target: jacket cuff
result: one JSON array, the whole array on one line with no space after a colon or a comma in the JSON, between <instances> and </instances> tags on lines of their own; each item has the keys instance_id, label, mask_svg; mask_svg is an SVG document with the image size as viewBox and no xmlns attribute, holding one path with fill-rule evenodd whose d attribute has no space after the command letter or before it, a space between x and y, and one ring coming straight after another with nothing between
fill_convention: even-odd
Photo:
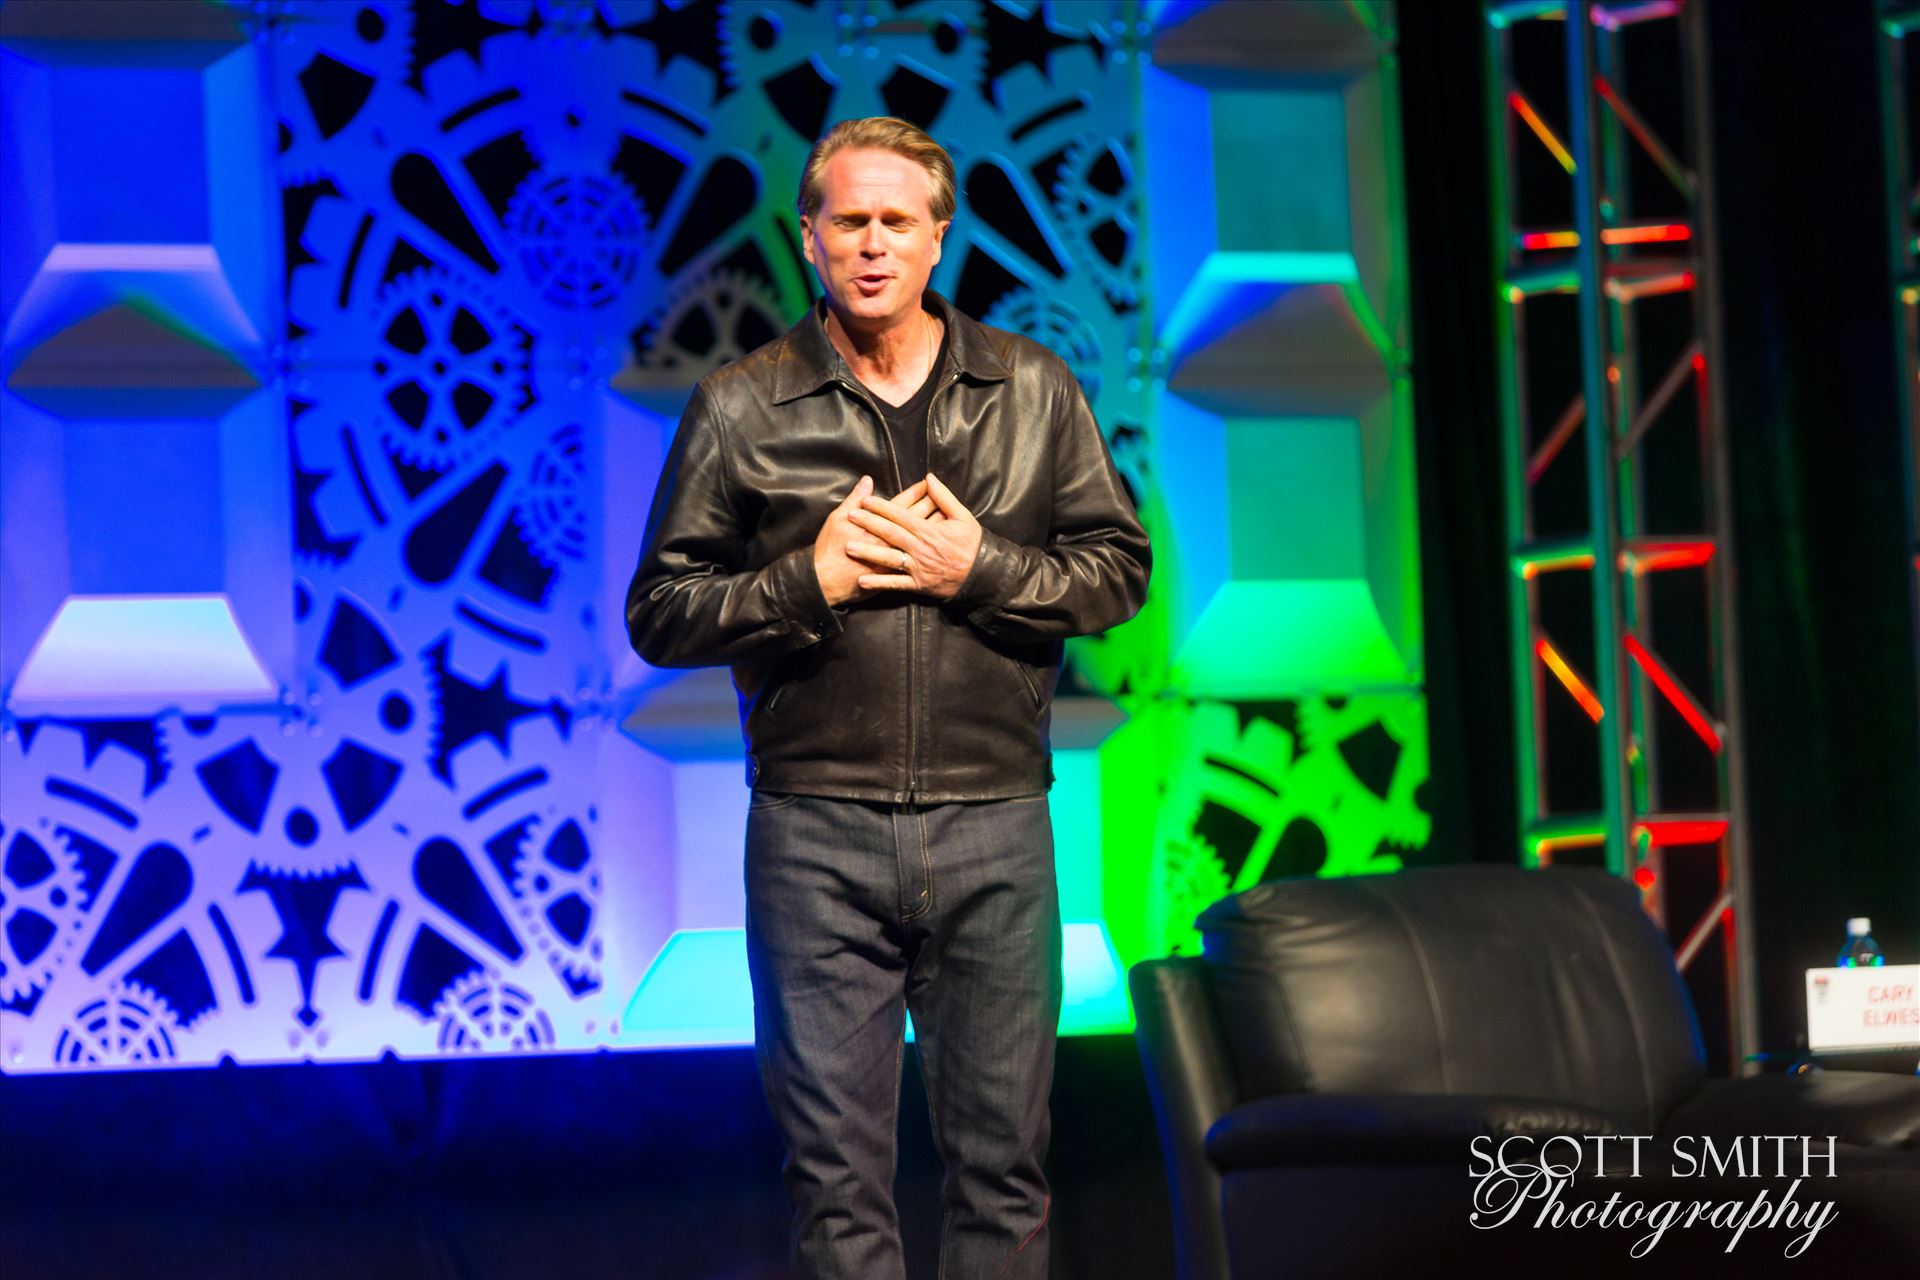
<instances>
[{"instance_id":1,"label":"jacket cuff","mask_svg":"<svg viewBox=\"0 0 1920 1280\"><path fill-rule=\"evenodd\" d=\"M968 619L978 625L1003 606L1013 593L1013 588L1025 565L1024 547L987 529L983 526L980 546L973 562L952 599L952 603L966 611Z\"/></svg>"},{"instance_id":2,"label":"jacket cuff","mask_svg":"<svg viewBox=\"0 0 1920 1280\"><path fill-rule=\"evenodd\" d=\"M794 549L770 562L765 570L781 614L792 621L809 644L842 632L844 612L829 604L813 564L811 544Z\"/></svg>"}]
</instances>

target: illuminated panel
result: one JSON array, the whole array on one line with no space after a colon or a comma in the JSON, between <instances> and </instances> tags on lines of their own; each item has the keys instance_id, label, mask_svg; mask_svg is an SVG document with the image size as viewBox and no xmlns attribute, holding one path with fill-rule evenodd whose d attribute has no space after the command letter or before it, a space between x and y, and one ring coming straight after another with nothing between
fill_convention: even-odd
<instances>
[{"instance_id":1,"label":"illuminated panel","mask_svg":"<svg viewBox=\"0 0 1920 1280\"><path fill-rule=\"evenodd\" d=\"M71 706L136 699L156 688L169 690L188 706L271 699L277 689L242 634L230 604L223 596L117 597L68 597L29 658L12 688L17 704ZM127 644L128 637L138 637L138 646Z\"/></svg>"},{"instance_id":2,"label":"illuminated panel","mask_svg":"<svg viewBox=\"0 0 1920 1280\"><path fill-rule=\"evenodd\" d=\"M276 397L259 395L276 324L279 264L260 53L239 10L218 5L8 5L0 70L8 180L0 182L0 336L6 373L4 466L0 468L0 537L7 563L0 598L8 623L0 643L0 679L17 711L131 715L275 701L293 681L290 499L284 423Z\"/></svg>"},{"instance_id":3,"label":"illuminated panel","mask_svg":"<svg viewBox=\"0 0 1920 1280\"><path fill-rule=\"evenodd\" d=\"M657 956L621 1016L620 1045L628 1047L748 1045L754 1041L753 995L742 929L709 929L677 931ZM1129 1006L1119 960L1102 924L1093 920L1063 922L1063 1009L1058 1029L1061 1034L1119 1033L1130 1028ZM905 1019L905 1040L915 1039L910 1012Z\"/></svg>"},{"instance_id":4,"label":"illuminated panel","mask_svg":"<svg viewBox=\"0 0 1920 1280\"><path fill-rule=\"evenodd\" d=\"M1124 961L1195 950L1194 915L1221 896L1272 877L1380 873L1420 860L1431 827L1413 780L1426 777L1424 677L1394 5L1171 3L1142 6L1154 30L1150 62L1140 73L1142 151L1154 280L1144 308L1140 378L1157 391L1148 436L1156 574L1145 617L1166 638L1165 661L1134 680L1130 720L1103 749L1108 928Z\"/></svg>"},{"instance_id":5,"label":"illuminated panel","mask_svg":"<svg viewBox=\"0 0 1920 1280\"><path fill-rule=\"evenodd\" d=\"M0 445L0 540L9 570L0 586L8 622L0 642L0 678L11 677L18 711L150 714L165 708L209 712L225 704L274 703L293 682L293 567L285 550L292 538L286 435L272 398L238 386L77 385L76 367L39 360L20 366L37 380L1 401L8 428ZM188 647L203 640L209 645L203 662Z\"/></svg>"},{"instance_id":6,"label":"illuminated panel","mask_svg":"<svg viewBox=\"0 0 1920 1280\"><path fill-rule=\"evenodd\" d=\"M0 284L4 345L23 351L80 317L127 298L143 298L231 351L259 350L270 338L277 260L259 51L242 30L243 13L213 5L142 5L106 11L85 5L12 5L1 60L10 148L18 155L43 157L31 181L0 183L0 236L9 248ZM111 23L140 22L143 9L159 19L149 37L119 41L89 11Z\"/></svg>"},{"instance_id":7,"label":"illuminated panel","mask_svg":"<svg viewBox=\"0 0 1920 1280\"><path fill-rule=\"evenodd\" d=\"M1387 452L1391 419L1383 403L1358 418L1227 417L1206 411L1176 396L1163 401L1158 428L1157 470L1176 528L1180 594L1175 617L1174 677L1191 690L1221 697L1282 696L1315 687L1332 689L1403 683L1418 660L1412 648L1418 620L1409 614L1404 587L1404 510L1368 481L1366 458Z\"/></svg>"}]
</instances>

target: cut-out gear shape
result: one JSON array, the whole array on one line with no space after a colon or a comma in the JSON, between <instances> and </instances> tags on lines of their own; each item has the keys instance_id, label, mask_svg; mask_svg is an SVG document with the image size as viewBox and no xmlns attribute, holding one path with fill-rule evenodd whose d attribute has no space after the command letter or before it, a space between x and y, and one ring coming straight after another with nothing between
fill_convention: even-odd
<instances>
[{"instance_id":1,"label":"cut-out gear shape","mask_svg":"<svg viewBox=\"0 0 1920 1280\"><path fill-rule=\"evenodd\" d=\"M435 1010L440 1016L439 1047L443 1050L463 1050L469 1052L527 1051L554 1045L551 1022L531 993L493 972L483 970L467 973L448 986Z\"/></svg>"},{"instance_id":2,"label":"cut-out gear shape","mask_svg":"<svg viewBox=\"0 0 1920 1280\"><path fill-rule=\"evenodd\" d=\"M1193 705L1170 771L1173 780L1160 814L1154 895L1163 905L1163 936L1154 940L1172 951L1196 952L1200 944L1193 917L1220 897L1262 881L1279 840L1294 821L1303 819L1319 829L1328 850L1318 875L1337 876L1400 870L1403 855L1425 844L1432 819L1418 808L1416 795L1428 772L1423 704L1414 698L1390 696L1354 698L1337 709L1323 697L1306 697L1298 703L1299 739L1268 719L1255 717L1241 730L1233 707L1220 702ZM1400 748L1386 797L1377 795L1352 773L1338 744L1377 723ZM1257 830L1248 855L1231 882L1218 853L1196 829L1208 801L1228 808Z\"/></svg>"},{"instance_id":3,"label":"cut-out gear shape","mask_svg":"<svg viewBox=\"0 0 1920 1280\"><path fill-rule=\"evenodd\" d=\"M381 442L394 454L422 468L444 472L490 448L532 401L529 370L532 337L514 317L456 274L442 267L421 267L392 281L381 291L377 329L382 345L371 369L379 384ZM410 384L419 388L423 400L418 423L404 421L388 397ZM483 409L471 422L463 421L461 403L475 404L479 395L487 398ZM417 341L421 344L411 351L404 345Z\"/></svg>"},{"instance_id":4,"label":"cut-out gear shape","mask_svg":"<svg viewBox=\"0 0 1920 1280\"><path fill-rule=\"evenodd\" d=\"M1054 181L1052 193L1055 216L1075 263L1092 275L1115 308L1136 306L1140 298L1139 235L1133 179L1124 150L1113 141L1095 134L1081 134L1070 143ZM1125 239L1118 263L1100 249L1096 236L1108 228ZM1118 190L1107 190L1095 183L1096 169L1104 162L1112 163L1119 175Z\"/></svg>"},{"instance_id":5,"label":"cut-out gear shape","mask_svg":"<svg viewBox=\"0 0 1920 1280\"><path fill-rule=\"evenodd\" d=\"M546 953L553 967L580 989L598 986L604 974L599 962L602 946L597 926L600 921L602 883L599 864L589 841L587 862L577 869L566 867L548 856L553 838L564 824L554 825L536 814L521 831L511 882L517 908L537 947ZM551 924L547 915L550 906L571 894L578 894L590 907L592 915L590 926L578 945L561 935Z\"/></svg>"},{"instance_id":6,"label":"cut-out gear shape","mask_svg":"<svg viewBox=\"0 0 1920 1280\"><path fill-rule=\"evenodd\" d=\"M849 5L771 3L766 0L732 0L719 6L722 61L736 85L749 92L765 92L766 83L810 64L833 89L823 116L829 122L874 115L893 114L879 90L888 77L877 70L907 64L915 73L956 88L955 97L969 96L965 87L978 83L985 68L985 43L969 31L963 6L926 3L903 12L862 14Z\"/></svg>"},{"instance_id":7,"label":"cut-out gear shape","mask_svg":"<svg viewBox=\"0 0 1920 1280\"><path fill-rule=\"evenodd\" d=\"M514 255L530 285L550 304L569 310L591 310L614 305L644 273L651 240L640 201L618 176L585 173L553 175L536 168L528 174L510 199L503 221L514 242Z\"/></svg>"},{"instance_id":8,"label":"cut-out gear shape","mask_svg":"<svg viewBox=\"0 0 1920 1280\"><path fill-rule=\"evenodd\" d=\"M178 1058L174 1037L181 1027L177 1016L163 995L132 979L122 979L75 1011L67 1021L57 1042L57 1052L63 1064L105 1067L137 1065ZM147 1053L148 1046L158 1046L157 1052Z\"/></svg>"},{"instance_id":9,"label":"cut-out gear shape","mask_svg":"<svg viewBox=\"0 0 1920 1280\"><path fill-rule=\"evenodd\" d=\"M0 825L0 966L0 1002L13 1002L48 988L67 957L84 914L82 903L84 881L68 828L60 827L32 832L17 825ZM31 840L45 856L45 866L30 876L21 869L31 861L24 845L15 857L16 841ZM40 933L45 942L29 960L16 953L17 940ZM30 927L30 917L44 922L46 932Z\"/></svg>"},{"instance_id":10,"label":"cut-out gear shape","mask_svg":"<svg viewBox=\"0 0 1920 1280\"><path fill-rule=\"evenodd\" d=\"M761 282L740 272L720 269L682 289L666 306L654 312L635 334L634 345L640 383L649 386L692 386L704 374L748 352L741 334L749 316L758 316L762 328L777 335L786 329L779 300ZM682 346L678 340L691 320L693 330L712 334L712 344L705 352Z\"/></svg>"}]
</instances>

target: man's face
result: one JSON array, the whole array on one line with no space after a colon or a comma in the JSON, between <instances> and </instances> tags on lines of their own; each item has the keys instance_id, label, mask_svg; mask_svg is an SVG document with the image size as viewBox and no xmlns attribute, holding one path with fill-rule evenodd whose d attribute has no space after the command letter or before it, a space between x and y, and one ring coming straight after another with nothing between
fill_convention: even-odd
<instances>
[{"instance_id":1,"label":"man's face","mask_svg":"<svg viewBox=\"0 0 1920 1280\"><path fill-rule=\"evenodd\" d=\"M918 163L888 150L841 150L826 164L822 176L822 202L816 217L801 219L804 256L816 268L830 305L847 325L874 331L885 330L916 312L933 267L940 259L940 243L949 222L934 223L929 202L931 175Z\"/></svg>"}]
</instances>

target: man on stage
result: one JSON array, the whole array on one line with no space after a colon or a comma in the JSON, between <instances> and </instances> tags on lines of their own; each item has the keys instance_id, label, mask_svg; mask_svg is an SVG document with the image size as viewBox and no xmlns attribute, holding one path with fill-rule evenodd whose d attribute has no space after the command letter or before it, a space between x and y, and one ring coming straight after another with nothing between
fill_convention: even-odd
<instances>
[{"instance_id":1,"label":"man on stage","mask_svg":"<svg viewBox=\"0 0 1920 1280\"><path fill-rule=\"evenodd\" d=\"M1047 1275L1049 1096L1062 995L1061 926L1050 815L1050 707L1067 637L1105 631L1137 613L1149 582L1151 550L1082 391L1062 359L1026 337L978 324L926 287L955 207L954 165L944 149L909 122L881 116L836 124L810 151L799 196L804 251L826 294L782 337L704 377L694 391L667 456L625 608L633 648L654 666L732 665L747 745L746 929L761 1080L784 1141L795 1275L822 1280L905 1280L893 1188L904 1010L910 1009L945 1180L941 1280Z\"/></svg>"}]
</instances>

